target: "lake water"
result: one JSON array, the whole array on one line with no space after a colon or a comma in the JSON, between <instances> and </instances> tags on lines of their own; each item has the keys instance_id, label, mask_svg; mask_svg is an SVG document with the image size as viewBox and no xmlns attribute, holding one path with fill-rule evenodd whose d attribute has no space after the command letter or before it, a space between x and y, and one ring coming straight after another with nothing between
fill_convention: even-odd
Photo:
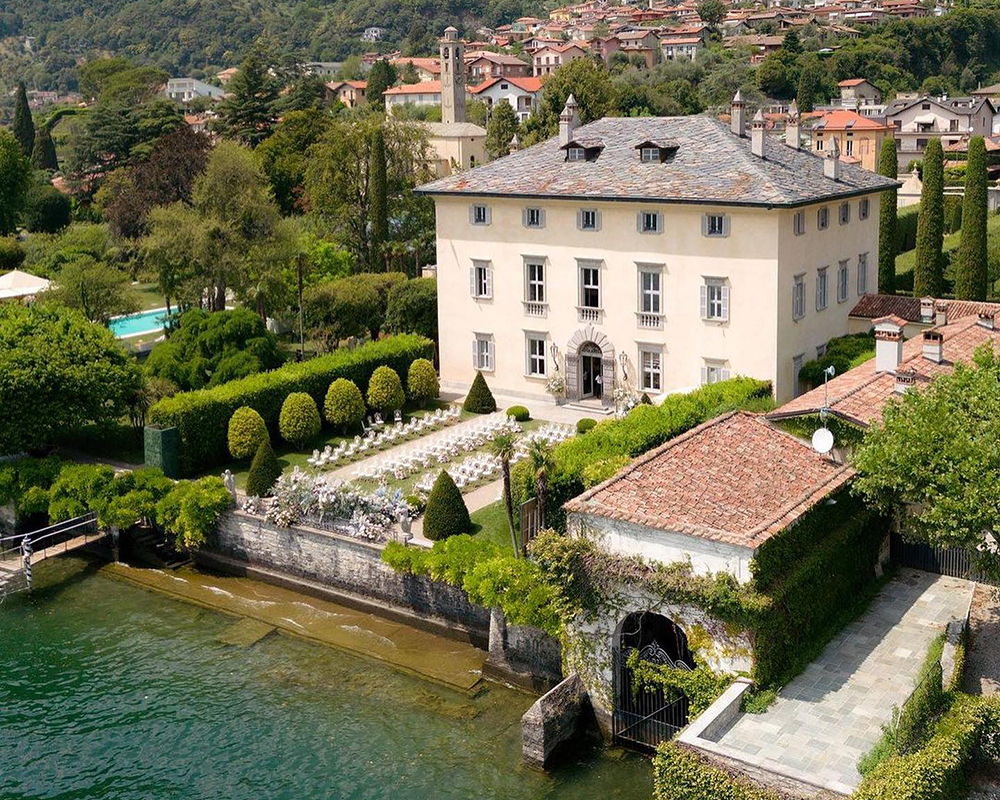
<instances>
[{"instance_id":1,"label":"lake water","mask_svg":"<svg viewBox=\"0 0 1000 800\"><path fill-rule=\"evenodd\" d=\"M37 565L35 591L0 603L0 798L71 800L285 800L420 800L438 798L526 800L649 800L652 773L647 759L614 751L588 753L547 775L520 765L520 717L534 698L487 682L471 693L448 688L379 662L277 631L249 646L222 643L242 619L134 585L83 559L62 557ZM319 614L338 618L338 608L245 580L198 574L163 578L275 610L291 627ZM337 628L363 639L378 636L387 652L398 635L345 608ZM400 629L399 642L418 648L418 639ZM297 603L303 617L286 610Z\"/></svg>"},{"instance_id":2,"label":"lake water","mask_svg":"<svg viewBox=\"0 0 1000 800\"><path fill-rule=\"evenodd\" d=\"M166 308L160 308L111 319L109 323L109 328L117 338L123 338L158 331L163 329L166 317Z\"/></svg>"}]
</instances>

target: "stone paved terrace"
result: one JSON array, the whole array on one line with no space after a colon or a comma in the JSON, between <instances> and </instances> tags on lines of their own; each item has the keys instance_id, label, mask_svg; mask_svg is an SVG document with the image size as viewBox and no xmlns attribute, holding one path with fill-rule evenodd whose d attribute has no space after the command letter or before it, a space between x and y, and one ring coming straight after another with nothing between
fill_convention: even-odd
<instances>
[{"instance_id":1,"label":"stone paved terrace","mask_svg":"<svg viewBox=\"0 0 1000 800\"><path fill-rule=\"evenodd\" d=\"M862 780L855 764L879 738L882 724L890 720L893 705L902 705L914 688L915 678L931 641L953 619L964 619L968 613L975 583L904 568L882 589L863 616L845 628L804 671L783 689L778 698L763 715L741 714L717 740L719 753L725 756L842 794L849 794Z\"/></svg>"}]
</instances>

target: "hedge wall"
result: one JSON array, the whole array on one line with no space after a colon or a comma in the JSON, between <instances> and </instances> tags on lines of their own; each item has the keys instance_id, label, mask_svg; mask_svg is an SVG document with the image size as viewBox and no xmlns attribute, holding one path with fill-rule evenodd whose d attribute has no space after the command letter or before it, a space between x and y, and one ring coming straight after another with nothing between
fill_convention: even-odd
<instances>
[{"instance_id":1,"label":"hedge wall","mask_svg":"<svg viewBox=\"0 0 1000 800\"><path fill-rule=\"evenodd\" d=\"M352 350L342 350L304 362L288 364L278 369L227 383L211 389L182 393L159 401L149 412L149 424L160 427L178 427L181 442L180 467L182 475L189 475L228 461L226 435L229 418L238 407L246 405L258 411L276 437L281 405L291 392L307 392L319 404L323 403L330 383L339 377L351 380L364 392L371 374L378 366L386 365L405 375L413 359L433 357L434 344L429 340L415 335L401 335L366 344Z\"/></svg>"},{"instance_id":2,"label":"hedge wall","mask_svg":"<svg viewBox=\"0 0 1000 800\"><path fill-rule=\"evenodd\" d=\"M654 800L783 800L778 794L752 785L744 779L729 774L723 770L709 764L696 755L672 743L661 743L653 760L654 780Z\"/></svg>"}]
</instances>

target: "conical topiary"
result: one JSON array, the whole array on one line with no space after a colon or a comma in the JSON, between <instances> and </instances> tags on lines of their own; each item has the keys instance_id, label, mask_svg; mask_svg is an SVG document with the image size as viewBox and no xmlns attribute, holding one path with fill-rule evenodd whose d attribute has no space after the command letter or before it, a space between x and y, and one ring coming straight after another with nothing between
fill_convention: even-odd
<instances>
[{"instance_id":1,"label":"conical topiary","mask_svg":"<svg viewBox=\"0 0 1000 800\"><path fill-rule=\"evenodd\" d=\"M437 541L452 535L472 532L472 524L469 512L460 491L447 471L442 470L435 482L427 502L423 524L423 535L430 540Z\"/></svg>"},{"instance_id":2,"label":"conical topiary","mask_svg":"<svg viewBox=\"0 0 1000 800\"><path fill-rule=\"evenodd\" d=\"M473 413L491 413L497 411L497 404L481 372L478 370L476 376L468 393L463 404L463 410Z\"/></svg>"},{"instance_id":3,"label":"conical topiary","mask_svg":"<svg viewBox=\"0 0 1000 800\"><path fill-rule=\"evenodd\" d=\"M247 480L246 491L249 496L263 497L269 494L275 483L281 474L281 468L271 447L269 441L265 440L260 444L252 462Z\"/></svg>"}]
</instances>

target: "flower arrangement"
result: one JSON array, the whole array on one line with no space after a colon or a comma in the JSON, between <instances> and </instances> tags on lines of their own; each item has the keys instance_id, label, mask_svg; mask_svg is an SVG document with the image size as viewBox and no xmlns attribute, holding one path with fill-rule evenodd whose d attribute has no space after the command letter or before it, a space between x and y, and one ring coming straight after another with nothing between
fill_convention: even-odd
<instances>
[{"instance_id":1,"label":"flower arrangement","mask_svg":"<svg viewBox=\"0 0 1000 800\"><path fill-rule=\"evenodd\" d=\"M562 374L558 373L549 378L546 384L546 388L549 393L557 396L565 393L566 387L566 381Z\"/></svg>"}]
</instances>

